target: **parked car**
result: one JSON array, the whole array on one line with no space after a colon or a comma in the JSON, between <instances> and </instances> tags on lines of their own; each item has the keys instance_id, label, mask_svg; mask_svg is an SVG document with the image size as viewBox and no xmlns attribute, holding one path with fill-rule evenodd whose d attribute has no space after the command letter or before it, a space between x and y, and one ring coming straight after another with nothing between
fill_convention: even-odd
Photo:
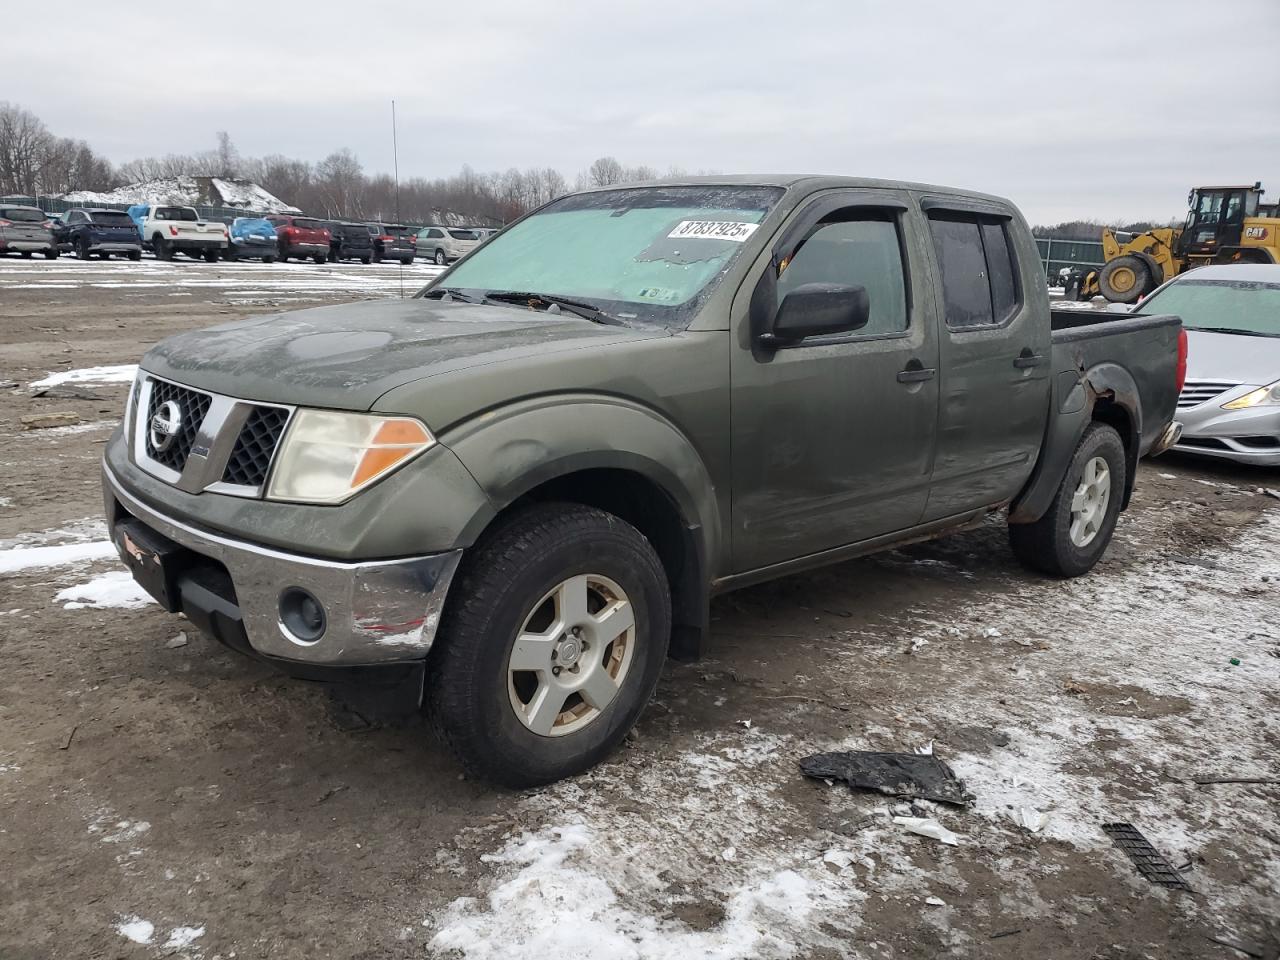
<instances>
[{"instance_id":1,"label":"parked car","mask_svg":"<svg viewBox=\"0 0 1280 960\"><path fill-rule=\"evenodd\" d=\"M60 250L74 252L79 259L88 260L94 253L106 260L112 254L119 254L135 261L141 259L142 247L140 236L132 219L125 211L93 208L74 208L65 212L54 226L54 231Z\"/></svg>"},{"instance_id":2,"label":"parked car","mask_svg":"<svg viewBox=\"0 0 1280 960\"><path fill-rule=\"evenodd\" d=\"M149 246L158 260L170 260L175 253L183 253L194 259L203 259L211 263L217 261L229 244L229 232L227 226L220 222L202 219L194 207L140 205L129 208L128 215L137 222L140 218L140 232L145 244Z\"/></svg>"},{"instance_id":3,"label":"parked car","mask_svg":"<svg viewBox=\"0 0 1280 960\"><path fill-rule=\"evenodd\" d=\"M1100 559L1134 488L1137 459L1170 446L1186 345L1177 316L1051 314L1033 235L1011 202L989 196L887 180L719 177L694 183L605 189L563 197L509 227L410 300L368 301L314 308L172 336L146 353L123 420L104 452L107 527L135 579L165 607L231 647L312 679L380 678L416 708L424 691L443 736L473 774L518 787L547 782L591 767L623 739L652 695L668 652L697 655L714 593L982 524L1007 507L1013 553L1027 566L1059 577L1085 574Z\"/></svg>"},{"instance_id":4,"label":"parked car","mask_svg":"<svg viewBox=\"0 0 1280 960\"><path fill-rule=\"evenodd\" d=\"M453 228L441 226L428 226L418 231L416 244L418 256L424 259L430 259L438 265L445 265L462 257L478 245L480 241L472 230L463 228Z\"/></svg>"},{"instance_id":5,"label":"parked car","mask_svg":"<svg viewBox=\"0 0 1280 960\"><path fill-rule=\"evenodd\" d=\"M413 262L416 252L415 234L412 228L402 225L390 225L373 223L366 225L373 244L373 262L380 262L387 259L397 259L403 264L407 265Z\"/></svg>"},{"instance_id":6,"label":"parked car","mask_svg":"<svg viewBox=\"0 0 1280 960\"><path fill-rule=\"evenodd\" d=\"M44 212L35 207L11 205L0 207L0 255L16 252L29 259L37 251L49 259L55 259L60 255L54 236L53 227Z\"/></svg>"},{"instance_id":7,"label":"parked car","mask_svg":"<svg viewBox=\"0 0 1280 960\"><path fill-rule=\"evenodd\" d=\"M223 253L224 259L232 261L244 259L260 259L265 263L273 263L278 255L278 240L276 231L272 223L264 218L248 217L235 217L229 224L229 245Z\"/></svg>"},{"instance_id":8,"label":"parked car","mask_svg":"<svg viewBox=\"0 0 1280 960\"><path fill-rule=\"evenodd\" d=\"M265 218L275 227L278 239L278 253L281 260L286 262L291 257L305 258L310 257L317 264L326 263L329 257L331 237L330 233L319 220L307 217L290 215L271 215Z\"/></svg>"},{"instance_id":9,"label":"parked car","mask_svg":"<svg viewBox=\"0 0 1280 960\"><path fill-rule=\"evenodd\" d=\"M1134 309L1143 312L1174 312L1181 315L1189 340L1187 381L1178 400L1178 415L1185 427L1177 451L1267 466L1280 466L1280 264L1240 264L1204 266L1178 275L1151 294Z\"/></svg>"},{"instance_id":10,"label":"parked car","mask_svg":"<svg viewBox=\"0 0 1280 960\"><path fill-rule=\"evenodd\" d=\"M330 231L330 260L336 262L349 259L356 259L365 264L371 263L374 252L374 243L370 230L363 224L344 222L332 222L324 224Z\"/></svg>"}]
</instances>

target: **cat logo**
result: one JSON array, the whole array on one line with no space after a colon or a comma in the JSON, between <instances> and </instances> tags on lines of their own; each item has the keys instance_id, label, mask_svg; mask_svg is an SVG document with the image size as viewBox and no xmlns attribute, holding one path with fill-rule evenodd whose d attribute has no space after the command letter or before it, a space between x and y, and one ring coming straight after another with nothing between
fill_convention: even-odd
<instances>
[{"instance_id":1,"label":"cat logo","mask_svg":"<svg viewBox=\"0 0 1280 960\"><path fill-rule=\"evenodd\" d=\"M1268 235L1268 229L1263 226L1248 226L1245 231L1245 237L1249 239L1264 240Z\"/></svg>"}]
</instances>

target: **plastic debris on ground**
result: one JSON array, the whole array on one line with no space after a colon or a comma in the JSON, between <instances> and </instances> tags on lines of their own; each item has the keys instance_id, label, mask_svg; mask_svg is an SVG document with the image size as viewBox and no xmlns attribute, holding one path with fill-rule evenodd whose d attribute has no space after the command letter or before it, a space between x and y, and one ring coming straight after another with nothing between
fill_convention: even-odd
<instances>
[{"instance_id":1,"label":"plastic debris on ground","mask_svg":"<svg viewBox=\"0 0 1280 960\"><path fill-rule=\"evenodd\" d=\"M946 906L946 902L940 898L935 896L930 896L925 899L925 903L932 906Z\"/></svg>"},{"instance_id":2,"label":"plastic debris on ground","mask_svg":"<svg viewBox=\"0 0 1280 960\"><path fill-rule=\"evenodd\" d=\"M1037 833L1047 825L1050 819L1049 814L1040 812L1028 807L1018 807L1011 816L1015 823L1033 833Z\"/></svg>"},{"instance_id":3,"label":"plastic debris on ground","mask_svg":"<svg viewBox=\"0 0 1280 960\"><path fill-rule=\"evenodd\" d=\"M895 816L893 822L901 826L909 832L936 840L948 845L955 846L959 845L959 837L932 818Z\"/></svg>"},{"instance_id":4,"label":"plastic debris on ground","mask_svg":"<svg viewBox=\"0 0 1280 960\"><path fill-rule=\"evenodd\" d=\"M1190 891L1190 887L1180 872L1169 863L1132 824L1120 822L1102 824L1103 831L1112 838L1114 844L1128 856L1145 879L1158 885Z\"/></svg>"},{"instance_id":5,"label":"plastic debris on ground","mask_svg":"<svg viewBox=\"0 0 1280 960\"><path fill-rule=\"evenodd\" d=\"M924 799L966 807L974 800L948 765L932 754L915 754L868 751L843 751L810 755L799 762L803 775L817 779L843 781L853 788L873 790L892 796L915 799Z\"/></svg>"}]
</instances>

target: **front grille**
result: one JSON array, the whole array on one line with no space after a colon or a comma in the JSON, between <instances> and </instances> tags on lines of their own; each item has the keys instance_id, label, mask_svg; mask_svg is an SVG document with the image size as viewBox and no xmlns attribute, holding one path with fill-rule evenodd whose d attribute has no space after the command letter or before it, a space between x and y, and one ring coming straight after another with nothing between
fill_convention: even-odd
<instances>
[{"instance_id":1,"label":"front grille","mask_svg":"<svg viewBox=\"0 0 1280 960\"><path fill-rule=\"evenodd\" d=\"M246 421L238 436L224 471L222 479L225 483L256 487L264 483L277 445L289 417L289 410L282 408L261 406L255 408Z\"/></svg>"},{"instance_id":2,"label":"front grille","mask_svg":"<svg viewBox=\"0 0 1280 960\"><path fill-rule=\"evenodd\" d=\"M1206 381L1187 381L1178 399L1177 408L1182 409L1194 407L1211 400L1230 390L1239 384L1228 382Z\"/></svg>"},{"instance_id":3,"label":"front grille","mask_svg":"<svg viewBox=\"0 0 1280 960\"><path fill-rule=\"evenodd\" d=\"M145 444L147 456L161 465L177 472L182 472L186 464L192 445L211 403L212 396L161 380L152 380L150 399L144 425ZM177 405L179 413L179 428L177 433L163 449L156 448L150 427L152 419L169 400Z\"/></svg>"}]
</instances>

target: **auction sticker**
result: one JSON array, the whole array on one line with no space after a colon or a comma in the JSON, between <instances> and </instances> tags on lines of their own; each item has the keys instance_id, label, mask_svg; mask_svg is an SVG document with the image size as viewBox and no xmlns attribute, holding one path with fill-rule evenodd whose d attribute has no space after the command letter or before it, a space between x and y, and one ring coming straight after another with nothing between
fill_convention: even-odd
<instances>
[{"instance_id":1,"label":"auction sticker","mask_svg":"<svg viewBox=\"0 0 1280 960\"><path fill-rule=\"evenodd\" d=\"M675 239L691 238L724 240L741 243L746 241L757 229L759 224L734 221L686 220L681 222L668 234L668 238Z\"/></svg>"}]
</instances>

